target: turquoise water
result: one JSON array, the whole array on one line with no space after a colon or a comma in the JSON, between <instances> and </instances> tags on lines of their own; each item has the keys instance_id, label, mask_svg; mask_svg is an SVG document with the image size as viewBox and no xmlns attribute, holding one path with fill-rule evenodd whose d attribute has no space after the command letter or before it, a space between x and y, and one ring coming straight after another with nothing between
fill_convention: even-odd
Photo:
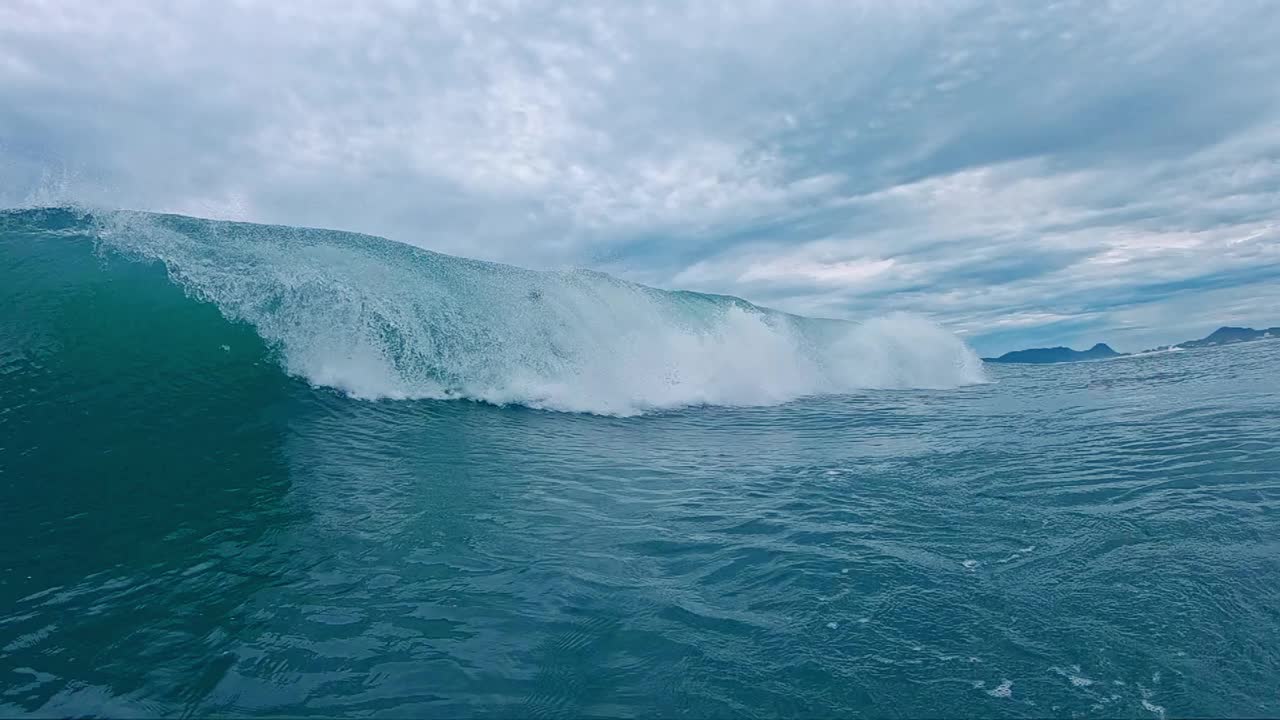
<instances>
[{"instance_id":1,"label":"turquoise water","mask_svg":"<svg viewBox=\"0 0 1280 720\"><path fill-rule=\"evenodd\" d=\"M1280 699L1280 341L1081 364L983 369L956 339L922 321L896 317L857 325L785 316L732 298L656 291L592 273L541 273L444 257L361 236L130 214L27 211L0 215L0 715L636 716L1098 717L1277 716Z\"/></svg>"}]
</instances>

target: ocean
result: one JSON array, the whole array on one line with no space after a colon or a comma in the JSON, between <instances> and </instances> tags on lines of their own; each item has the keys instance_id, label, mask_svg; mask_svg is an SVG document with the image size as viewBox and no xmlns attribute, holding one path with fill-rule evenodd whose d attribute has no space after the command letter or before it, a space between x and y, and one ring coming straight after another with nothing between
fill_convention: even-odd
<instances>
[{"instance_id":1,"label":"ocean","mask_svg":"<svg viewBox=\"0 0 1280 720\"><path fill-rule=\"evenodd\" d=\"M67 208L0 212L0 716L632 717L1264 717L1280 712L1280 341L1062 365L985 367L960 340L929 322L903 315L853 323L788 316L732 297L656 290L592 272L540 272L440 255L367 235Z\"/></svg>"}]
</instances>

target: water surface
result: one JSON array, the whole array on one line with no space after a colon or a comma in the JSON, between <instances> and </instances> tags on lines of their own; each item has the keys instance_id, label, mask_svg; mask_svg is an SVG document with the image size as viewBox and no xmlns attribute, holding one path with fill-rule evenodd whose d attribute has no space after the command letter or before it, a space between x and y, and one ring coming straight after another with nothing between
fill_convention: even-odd
<instances>
[{"instance_id":1,"label":"water surface","mask_svg":"<svg viewBox=\"0 0 1280 720\"><path fill-rule=\"evenodd\" d=\"M853 388L751 407L693 405L622 417L493 405L466 399L360 399L295 372L257 329L184 292L155 264L111 257L11 226L0 268L0 474L0 713L11 715L543 716L1068 717L1276 716L1280 701L1280 341L1053 367L991 367L988 383L933 388Z\"/></svg>"}]
</instances>

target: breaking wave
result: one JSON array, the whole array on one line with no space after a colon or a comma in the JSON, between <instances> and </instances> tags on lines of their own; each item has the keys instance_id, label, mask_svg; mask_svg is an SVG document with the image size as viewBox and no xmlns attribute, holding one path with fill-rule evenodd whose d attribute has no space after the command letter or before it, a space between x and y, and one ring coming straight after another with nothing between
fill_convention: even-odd
<instances>
[{"instance_id":1,"label":"breaking wave","mask_svg":"<svg viewBox=\"0 0 1280 720\"><path fill-rule=\"evenodd\" d=\"M343 232L227 222L128 211L94 212L61 209L10 211L2 214L4 232L88 239L103 253L145 262L158 261L193 300L215 304L226 319L251 325L286 372L317 386L333 388L360 399L461 398L555 410L620 415L697 405L767 405L807 396L876 388L948 388L984 381L981 361L958 337L919 317L895 315L857 323L801 317L763 308L735 297L655 289L591 271L538 271L444 255L376 237Z\"/></svg>"}]
</instances>

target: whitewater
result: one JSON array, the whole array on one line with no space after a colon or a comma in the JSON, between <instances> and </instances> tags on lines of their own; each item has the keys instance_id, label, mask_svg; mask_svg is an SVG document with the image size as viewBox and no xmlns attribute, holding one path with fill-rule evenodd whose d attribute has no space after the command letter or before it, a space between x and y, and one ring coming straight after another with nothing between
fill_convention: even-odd
<instances>
[{"instance_id":1,"label":"whitewater","mask_svg":"<svg viewBox=\"0 0 1280 720\"><path fill-rule=\"evenodd\" d=\"M767 405L811 395L869 388L947 388L983 381L982 364L962 340L922 318L899 314L858 323L807 318L763 308L735 297L655 289L591 271L540 271L449 256L375 237L342 232L213 221L180 216L117 211L82 215L76 222L104 248L136 258L163 262L171 278L197 299L214 303L228 319L250 323L275 349L289 373L362 399L461 398L558 410L623 415L695 405Z\"/></svg>"}]
</instances>

